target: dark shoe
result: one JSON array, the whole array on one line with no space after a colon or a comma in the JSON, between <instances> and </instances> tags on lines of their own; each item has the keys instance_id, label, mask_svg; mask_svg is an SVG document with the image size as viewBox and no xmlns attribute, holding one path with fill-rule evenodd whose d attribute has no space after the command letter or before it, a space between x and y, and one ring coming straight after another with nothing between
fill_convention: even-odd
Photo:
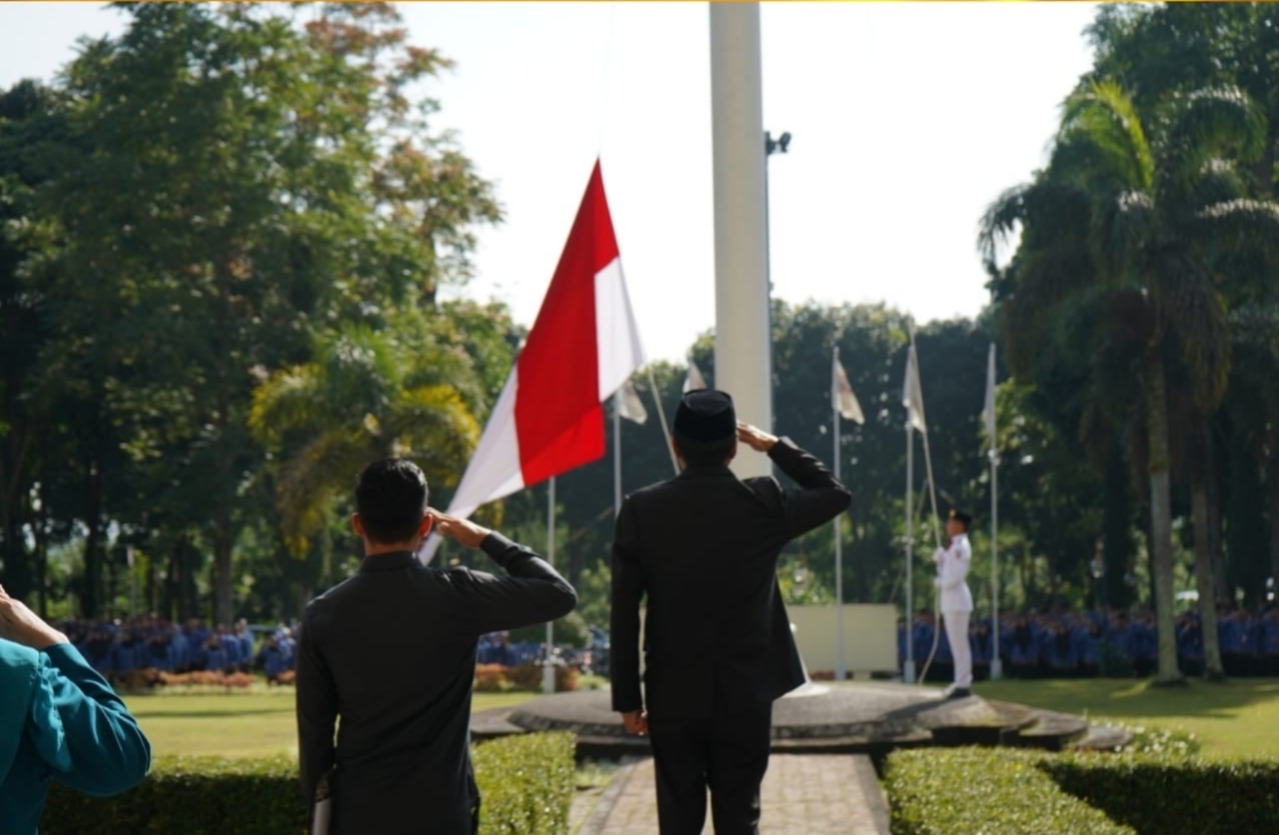
<instances>
[{"instance_id":1,"label":"dark shoe","mask_svg":"<svg viewBox=\"0 0 1279 835\"><path fill-rule=\"evenodd\" d=\"M972 692L970 688L965 688L956 687L949 689L945 696L946 699L956 699L965 698L971 696Z\"/></svg>"}]
</instances>

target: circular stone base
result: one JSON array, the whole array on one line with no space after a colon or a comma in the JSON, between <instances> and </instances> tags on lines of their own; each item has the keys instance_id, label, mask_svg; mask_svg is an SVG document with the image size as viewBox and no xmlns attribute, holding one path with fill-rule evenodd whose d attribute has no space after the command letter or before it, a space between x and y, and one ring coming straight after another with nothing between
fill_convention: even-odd
<instances>
[{"instance_id":1,"label":"circular stone base","mask_svg":"<svg viewBox=\"0 0 1279 835\"><path fill-rule=\"evenodd\" d=\"M774 703L772 725L773 751L821 753L852 752L883 753L894 748L927 745L1013 745L1060 749L1086 737L1095 738L1083 718L1032 709L1021 705L987 701L977 696L945 700L938 689L887 682L849 682L834 684L809 684ZM578 736L579 756L607 758L646 753L647 739L626 735L620 716L612 710L609 689L545 695L512 709L476 714L471 727L477 739L530 731L570 731Z\"/></svg>"}]
</instances>

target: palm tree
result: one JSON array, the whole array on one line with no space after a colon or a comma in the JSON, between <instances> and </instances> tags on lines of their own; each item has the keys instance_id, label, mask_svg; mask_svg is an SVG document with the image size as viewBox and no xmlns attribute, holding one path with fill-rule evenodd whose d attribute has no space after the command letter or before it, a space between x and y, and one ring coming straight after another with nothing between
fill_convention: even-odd
<instances>
[{"instance_id":1,"label":"palm tree","mask_svg":"<svg viewBox=\"0 0 1279 835\"><path fill-rule=\"evenodd\" d=\"M1001 323L1014 373L1030 377L1038 347L1047 334L1063 338L1057 324L1068 310L1086 304L1098 311L1095 331L1110 343L1123 343L1135 348L1136 400L1132 408L1142 419L1150 508L1150 534L1159 643L1157 683L1179 682L1173 619L1169 412L1169 371L1186 380L1197 414L1211 415L1223 397L1230 365L1226 300L1220 291L1223 271L1245 249L1272 263L1279 260L1279 204L1250 198L1247 163L1261 154L1267 133L1262 112L1238 89L1220 88L1169 97L1147 125L1136 111L1129 96L1114 83L1102 82L1084 87L1067 99L1048 167L1031 182L1006 192L990 207L981 224L979 246L993 274L995 291L1004 298ZM1020 227L1023 238L1007 269L996 268L996 250ZM1212 594L1201 598L1205 630L1216 631ZM1212 576L1200 565L1200 583Z\"/></svg>"},{"instance_id":2,"label":"palm tree","mask_svg":"<svg viewBox=\"0 0 1279 835\"><path fill-rule=\"evenodd\" d=\"M467 379L468 357L433 341L418 320L396 330L345 329L320 341L315 362L291 367L264 378L255 390L249 424L255 439L280 457L277 496L283 542L293 555L302 555L330 517L336 499L348 491L360 469L371 460L391 455L414 458L434 485L454 488L479 437L479 425L458 383Z\"/></svg>"}]
</instances>

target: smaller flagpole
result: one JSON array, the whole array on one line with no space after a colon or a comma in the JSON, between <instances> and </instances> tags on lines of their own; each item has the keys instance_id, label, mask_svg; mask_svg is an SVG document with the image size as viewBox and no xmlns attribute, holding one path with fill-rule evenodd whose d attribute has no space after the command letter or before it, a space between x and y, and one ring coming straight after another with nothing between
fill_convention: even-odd
<instances>
[{"instance_id":1,"label":"smaller flagpole","mask_svg":"<svg viewBox=\"0 0 1279 835\"><path fill-rule=\"evenodd\" d=\"M998 457L996 433L991 430L988 442L988 453L991 476L991 528L992 532L991 549L992 558L991 573L992 617L991 631L992 635L991 680L998 680L1002 678L1002 663L1000 651L999 590L998 555L998 518L997 514L998 500L998 483L997 479ZM988 358L988 386L993 396L993 391L996 372L996 347L992 341ZM996 418L994 396L988 398L987 407L990 411L986 422L989 429L996 429Z\"/></svg>"},{"instance_id":2,"label":"smaller flagpole","mask_svg":"<svg viewBox=\"0 0 1279 835\"><path fill-rule=\"evenodd\" d=\"M657 409L667 448L675 475L679 476L679 467L672 444L671 436L661 399L660 390L657 385L651 364L646 368L650 386Z\"/></svg>"},{"instance_id":3,"label":"smaller flagpole","mask_svg":"<svg viewBox=\"0 0 1279 835\"><path fill-rule=\"evenodd\" d=\"M553 663L553 653L554 641L553 622L546 622L546 642L544 650L543 685L543 694L553 694L555 690L555 669ZM547 562L553 566L555 561L555 493L556 479L553 475L548 481L548 497Z\"/></svg>"},{"instance_id":4,"label":"smaller flagpole","mask_svg":"<svg viewBox=\"0 0 1279 835\"><path fill-rule=\"evenodd\" d=\"M907 447L906 464L906 497L905 510L906 516L905 539L906 572L905 595L905 625L906 657L903 670L903 682L912 685L915 681L915 664L913 650L913 589L912 585L913 551L913 442L911 418L908 409L905 426Z\"/></svg>"},{"instance_id":5,"label":"smaller flagpole","mask_svg":"<svg viewBox=\"0 0 1279 835\"><path fill-rule=\"evenodd\" d=\"M835 617L836 641L835 679L842 682L845 678L846 672L843 637L842 546L841 525L843 514L842 512L834 518L835 556ZM836 371L838 360L838 347L833 348L831 393L832 409L834 476L836 481L840 481L841 467L840 416Z\"/></svg>"},{"instance_id":6,"label":"smaller flagpole","mask_svg":"<svg viewBox=\"0 0 1279 835\"><path fill-rule=\"evenodd\" d=\"M615 394L613 400L614 411L613 416L614 456L614 500L615 520L620 514L620 507L622 499L622 486L621 455L622 451L621 438L621 418L622 390L620 387Z\"/></svg>"}]
</instances>

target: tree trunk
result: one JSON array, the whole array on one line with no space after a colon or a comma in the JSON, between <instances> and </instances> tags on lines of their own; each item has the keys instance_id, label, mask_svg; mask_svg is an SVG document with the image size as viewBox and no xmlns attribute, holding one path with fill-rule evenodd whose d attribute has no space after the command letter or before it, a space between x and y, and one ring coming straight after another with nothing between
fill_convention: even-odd
<instances>
[{"instance_id":1,"label":"tree trunk","mask_svg":"<svg viewBox=\"0 0 1279 835\"><path fill-rule=\"evenodd\" d=\"M102 533L102 478L96 462L90 461L85 487L86 491L86 512L84 521L89 531L85 539L82 614L87 619L95 619L101 614L103 581L102 580L103 558L101 545Z\"/></svg>"},{"instance_id":2,"label":"tree trunk","mask_svg":"<svg viewBox=\"0 0 1279 835\"><path fill-rule=\"evenodd\" d=\"M1151 537L1154 598L1158 639L1158 667L1155 679L1157 685L1180 683L1185 680L1178 669L1173 611L1173 554L1171 521L1170 468L1165 369L1162 357L1156 348L1147 354L1145 389L1146 411L1149 445L1149 475L1151 495Z\"/></svg>"},{"instance_id":3,"label":"tree trunk","mask_svg":"<svg viewBox=\"0 0 1279 835\"><path fill-rule=\"evenodd\" d=\"M232 600L232 544L227 522L223 521L219 524L214 536L214 560L213 564L214 582L214 619L216 625L231 625L233 621Z\"/></svg>"},{"instance_id":4,"label":"tree trunk","mask_svg":"<svg viewBox=\"0 0 1279 835\"><path fill-rule=\"evenodd\" d=\"M1271 567L1272 590L1279 595L1279 468L1272 472L1270 491L1270 540L1269 544ZM1275 456L1277 462L1279 462L1279 456Z\"/></svg>"},{"instance_id":5,"label":"tree trunk","mask_svg":"<svg viewBox=\"0 0 1279 835\"><path fill-rule=\"evenodd\" d=\"M1221 682L1225 679L1221 658L1216 615L1215 594L1207 490L1203 477L1196 477L1192 490L1192 507L1196 561L1196 574L1205 664L1204 676L1208 681Z\"/></svg>"}]
</instances>

